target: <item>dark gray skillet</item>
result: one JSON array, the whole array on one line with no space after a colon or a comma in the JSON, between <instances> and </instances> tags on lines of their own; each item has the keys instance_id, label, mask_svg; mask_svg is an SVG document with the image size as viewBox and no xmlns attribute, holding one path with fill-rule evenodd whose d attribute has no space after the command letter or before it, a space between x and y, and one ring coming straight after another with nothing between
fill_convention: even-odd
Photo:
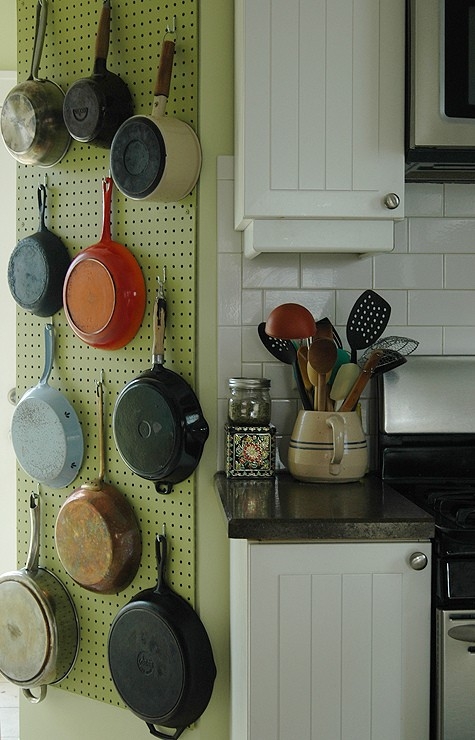
<instances>
[{"instance_id":1,"label":"dark gray skillet","mask_svg":"<svg viewBox=\"0 0 475 740\"><path fill-rule=\"evenodd\" d=\"M70 258L67 250L61 239L47 228L45 224L46 196L46 188L43 184L38 189L39 225L37 232L19 241L11 255L8 266L8 282L11 293L14 299L19 306L35 315L42 317L50 317L63 307L62 291L64 279L70 263Z\"/></svg>"}]
</instances>

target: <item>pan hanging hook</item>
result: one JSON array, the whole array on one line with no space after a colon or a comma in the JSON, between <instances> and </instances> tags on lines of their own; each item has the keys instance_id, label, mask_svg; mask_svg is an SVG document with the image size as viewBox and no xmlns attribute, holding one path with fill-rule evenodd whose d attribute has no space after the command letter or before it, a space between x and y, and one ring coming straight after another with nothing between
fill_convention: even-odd
<instances>
[{"instance_id":1,"label":"pan hanging hook","mask_svg":"<svg viewBox=\"0 0 475 740\"><path fill-rule=\"evenodd\" d=\"M176 17L177 16L173 15L172 20L172 25L171 29L169 23L167 23L166 28L166 33L169 34L173 34L173 36L176 32Z\"/></svg>"}]
</instances>

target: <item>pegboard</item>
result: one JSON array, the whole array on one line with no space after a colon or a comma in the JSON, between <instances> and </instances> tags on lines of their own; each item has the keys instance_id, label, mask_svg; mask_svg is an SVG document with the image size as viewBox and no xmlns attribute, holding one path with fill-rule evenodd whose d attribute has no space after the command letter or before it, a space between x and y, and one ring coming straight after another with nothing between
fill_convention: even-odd
<instances>
[{"instance_id":1,"label":"pegboard","mask_svg":"<svg viewBox=\"0 0 475 740\"><path fill-rule=\"evenodd\" d=\"M80 621L80 648L75 667L57 687L119 706L123 705L113 686L107 663L107 639L112 619L133 594L156 584L155 537L165 523L169 550L167 575L170 585L193 605L194 599L194 477L176 485L169 496L157 494L153 484L133 474L122 461L116 449L112 432L112 414L116 397L125 384L152 365L152 311L157 285L165 267L168 310L165 343L165 363L194 387L195 334L194 330L196 191L179 202L166 204L131 201L114 188L112 200L111 237L129 248L141 266L148 294L144 320L135 338L125 348L111 352L94 349L74 336L61 309L52 319L37 318L17 307L17 397L39 382L44 363L44 326L49 320L54 324L56 348L49 384L65 394L77 412L83 430L85 447L84 462L73 484L60 490L41 486L41 535L40 564L52 570L65 584L74 601ZM137 576L128 588L113 596L96 595L76 585L63 569L55 549L54 526L61 504L74 489L98 476L98 437L95 383L104 370L105 479L125 494L135 510L142 534L142 560ZM152 93L163 37L168 26L176 26L176 53L167 112L197 128L197 0L181 0L159 4L154 0L111 0L111 32L107 68L121 76L128 85L134 102L134 113L149 114L152 109ZM38 231L37 187L43 183L47 188L46 226L63 240L72 258L82 249L99 241L102 228L102 178L109 175L109 150L73 141L64 159L52 168L18 165L17 208L17 239ZM65 92L73 82L92 74L96 33L102 0L48 0L48 21L39 75L57 82ZM24 81L30 73L37 0L18 0L18 81ZM29 538L29 495L37 490L37 484L18 467L18 525L19 567L25 564Z\"/></svg>"}]
</instances>

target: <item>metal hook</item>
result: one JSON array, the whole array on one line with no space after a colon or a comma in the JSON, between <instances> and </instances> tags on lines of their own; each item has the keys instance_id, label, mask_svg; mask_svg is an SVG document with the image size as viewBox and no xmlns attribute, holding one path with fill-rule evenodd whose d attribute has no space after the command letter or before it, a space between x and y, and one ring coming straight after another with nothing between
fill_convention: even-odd
<instances>
[{"instance_id":1,"label":"metal hook","mask_svg":"<svg viewBox=\"0 0 475 740\"><path fill-rule=\"evenodd\" d=\"M46 190L47 186L47 174L45 171L43 178L43 184Z\"/></svg>"},{"instance_id":2,"label":"metal hook","mask_svg":"<svg viewBox=\"0 0 475 740\"><path fill-rule=\"evenodd\" d=\"M162 280L159 276L157 276L158 288L158 294L160 298L164 298L164 289L166 281L166 267L163 267L163 276Z\"/></svg>"},{"instance_id":3,"label":"metal hook","mask_svg":"<svg viewBox=\"0 0 475 740\"><path fill-rule=\"evenodd\" d=\"M172 19L173 23L171 30L168 22L166 28L166 32L169 33L175 34L176 32L176 16L174 15Z\"/></svg>"}]
</instances>

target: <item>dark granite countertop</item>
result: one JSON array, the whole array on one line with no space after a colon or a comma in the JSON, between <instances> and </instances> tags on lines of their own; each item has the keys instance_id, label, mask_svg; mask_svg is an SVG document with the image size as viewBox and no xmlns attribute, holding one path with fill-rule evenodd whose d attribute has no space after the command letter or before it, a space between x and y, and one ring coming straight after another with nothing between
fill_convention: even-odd
<instances>
[{"instance_id":1,"label":"dark granite countertop","mask_svg":"<svg viewBox=\"0 0 475 740\"><path fill-rule=\"evenodd\" d=\"M376 476L370 475L355 483L337 484L298 482L285 472L281 472L273 479L248 479L226 478L225 472L218 472L215 476L215 485L223 510L229 538L266 540L426 540L434 535L434 521L430 514L421 509Z\"/></svg>"}]
</instances>

